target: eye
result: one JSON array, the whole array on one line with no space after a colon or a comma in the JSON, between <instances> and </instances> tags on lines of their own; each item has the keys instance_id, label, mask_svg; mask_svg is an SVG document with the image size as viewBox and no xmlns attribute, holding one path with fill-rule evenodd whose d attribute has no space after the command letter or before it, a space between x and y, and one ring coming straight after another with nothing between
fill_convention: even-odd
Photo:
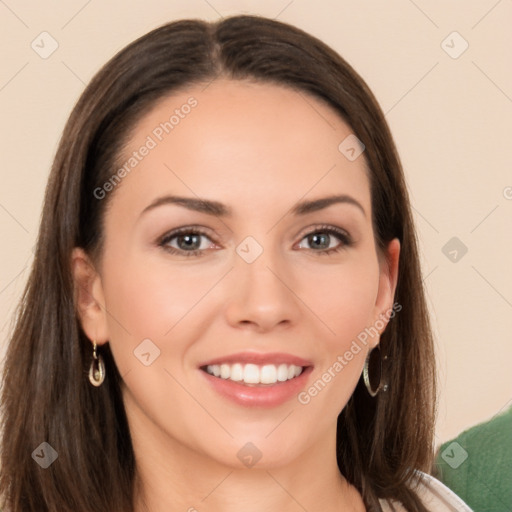
<instances>
[{"instance_id":1,"label":"eye","mask_svg":"<svg viewBox=\"0 0 512 512\"><path fill-rule=\"evenodd\" d=\"M158 241L158 245L168 252L172 254L184 256L203 256L208 249L214 249L219 247L212 240L207 232L196 227L183 227L172 231L166 234ZM318 226L315 230L308 233L303 237L298 245L299 249L308 249L313 252L319 254L328 254L337 252L352 245L353 241L348 233L340 229L333 226Z\"/></svg>"},{"instance_id":2,"label":"eye","mask_svg":"<svg viewBox=\"0 0 512 512\"><path fill-rule=\"evenodd\" d=\"M337 252L352 245L352 239L346 232L332 226L323 226L315 229L303 237L298 247L309 249L317 253L326 254ZM305 248L304 243L309 246Z\"/></svg>"},{"instance_id":3,"label":"eye","mask_svg":"<svg viewBox=\"0 0 512 512\"><path fill-rule=\"evenodd\" d=\"M215 248L215 244L208 235L208 234L201 230L196 228L187 227L185 228L179 228L168 233L161 238L158 244L161 247L172 254L187 256L196 256L204 254L205 250Z\"/></svg>"}]
</instances>

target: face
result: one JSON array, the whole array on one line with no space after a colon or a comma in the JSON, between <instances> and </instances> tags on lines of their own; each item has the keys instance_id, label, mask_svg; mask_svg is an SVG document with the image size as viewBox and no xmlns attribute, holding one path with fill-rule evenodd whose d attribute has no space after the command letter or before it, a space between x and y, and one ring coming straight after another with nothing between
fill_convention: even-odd
<instances>
[{"instance_id":1,"label":"face","mask_svg":"<svg viewBox=\"0 0 512 512\"><path fill-rule=\"evenodd\" d=\"M388 262L375 251L370 189L363 155L351 161L337 147L352 131L331 108L311 96L274 85L218 80L207 86L194 86L165 98L137 124L120 160L125 170L96 194L110 203L105 218L105 243L100 264L91 273L86 268L87 256L77 248L72 256L75 278L82 281L94 300L82 300L81 316L85 333L99 344L109 342L123 382L123 396L135 444L150 438L160 446L233 467L243 467L253 457L262 468L288 464L327 444L332 451L337 417L356 387L368 350L379 342L378 336L364 336L365 329L376 326L381 333L393 304L399 247L397 239L388 246Z\"/></svg>"}]
</instances>

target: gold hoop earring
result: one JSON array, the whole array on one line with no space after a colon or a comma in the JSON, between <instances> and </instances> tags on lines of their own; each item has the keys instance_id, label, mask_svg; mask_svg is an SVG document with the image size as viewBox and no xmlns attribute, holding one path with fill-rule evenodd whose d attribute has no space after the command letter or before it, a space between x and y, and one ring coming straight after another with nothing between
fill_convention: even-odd
<instances>
[{"instance_id":1,"label":"gold hoop earring","mask_svg":"<svg viewBox=\"0 0 512 512\"><path fill-rule=\"evenodd\" d=\"M93 342L93 359L89 371L89 381L93 386L98 387L104 382L105 376L105 367L102 356L97 353L97 346L96 342Z\"/></svg>"},{"instance_id":2,"label":"gold hoop earring","mask_svg":"<svg viewBox=\"0 0 512 512\"><path fill-rule=\"evenodd\" d=\"M370 396L375 397L381 390L386 391L388 386L383 382L382 367L382 359L380 346L378 345L368 352L363 369L363 381Z\"/></svg>"}]
</instances>

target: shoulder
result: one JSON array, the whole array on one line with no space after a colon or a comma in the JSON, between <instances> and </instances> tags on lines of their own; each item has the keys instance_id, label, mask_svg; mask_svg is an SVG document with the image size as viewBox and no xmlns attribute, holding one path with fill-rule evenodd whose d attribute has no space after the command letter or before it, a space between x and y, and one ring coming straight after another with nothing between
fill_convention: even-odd
<instances>
[{"instance_id":1,"label":"shoulder","mask_svg":"<svg viewBox=\"0 0 512 512\"><path fill-rule=\"evenodd\" d=\"M512 407L488 421L472 427L462 433L456 438L443 444L440 448L436 461L435 472L436 476L475 508L492 511L505 510L511 510L512 504L512 494L510 490L510 481L512 474Z\"/></svg>"},{"instance_id":2,"label":"shoulder","mask_svg":"<svg viewBox=\"0 0 512 512\"><path fill-rule=\"evenodd\" d=\"M504 447L512 454L512 445L510 444L512 424L512 406L509 409L487 421L481 423L466 430L455 439L447 442L442 445L440 451L442 452L448 448L455 441L470 448L474 447L483 451L491 450L498 455L503 453Z\"/></svg>"},{"instance_id":3,"label":"shoulder","mask_svg":"<svg viewBox=\"0 0 512 512\"><path fill-rule=\"evenodd\" d=\"M429 512L473 512L460 498L441 482L432 476L416 470L416 474L418 478L417 485L414 489ZM407 512L403 506L397 503L393 503L393 507L386 502L381 501L381 504L383 512Z\"/></svg>"}]
</instances>

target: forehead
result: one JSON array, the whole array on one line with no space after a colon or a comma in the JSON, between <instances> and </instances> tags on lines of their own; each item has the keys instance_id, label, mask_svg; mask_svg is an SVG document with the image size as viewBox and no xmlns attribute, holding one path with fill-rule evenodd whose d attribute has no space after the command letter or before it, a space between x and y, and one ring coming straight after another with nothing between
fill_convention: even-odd
<instances>
[{"instance_id":1,"label":"forehead","mask_svg":"<svg viewBox=\"0 0 512 512\"><path fill-rule=\"evenodd\" d=\"M219 79L209 84L194 85L161 99L134 127L129 143L119 160L129 170L121 185L120 196L131 194L135 208L142 209L149 199L165 193L177 193L239 204L239 208L253 208L255 198L261 198L261 207L291 204L303 198L313 198L326 193L350 193L369 208L369 185L363 156L350 162L339 149L340 143L352 133L351 129L332 108L313 96L279 85Z\"/></svg>"}]
</instances>

